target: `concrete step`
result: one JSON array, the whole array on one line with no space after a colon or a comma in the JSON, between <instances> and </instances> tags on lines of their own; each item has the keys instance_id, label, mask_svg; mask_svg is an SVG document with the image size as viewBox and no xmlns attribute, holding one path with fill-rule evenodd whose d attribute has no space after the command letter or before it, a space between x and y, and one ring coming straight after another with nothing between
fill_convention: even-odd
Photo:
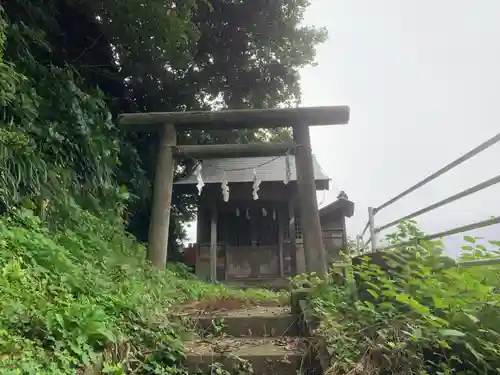
<instances>
[{"instance_id":1,"label":"concrete step","mask_svg":"<svg viewBox=\"0 0 500 375\"><path fill-rule=\"evenodd\" d=\"M272 279L245 279L244 281L232 280L224 281L225 284L229 286L236 287L240 289L259 288L267 289L277 291L286 290L290 290L290 283L287 279L283 279L279 278L279 279L274 278Z\"/></svg>"},{"instance_id":2,"label":"concrete step","mask_svg":"<svg viewBox=\"0 0 500 375\"><path fill-rule=\"evenodd\" d=\"M214 315L203 315L193 319L201 336L225 334L234 337L274 337L285 336L294 337L298 335L298 327L289 307L267 306L260 306L245 309L220 312Z\"/></svg>"},{"instance_id":3,"label":"concrete step","mask_svg":"<svg viewBox=\"0 0 500 375\"><path fill-rule=\"evenodd\" d=\"M207 371L213 363L217 363L223 366L226 370L231 371L246 366L251 365L254 374L263 375L294 375L304 366L308 351L306 343L299 338L286 337L278 338L241 338L223 337L208 339L196 339L186 344L186 358L184 363L188 370L193 372L197 370Z\"/></svg>"}]
</instances>

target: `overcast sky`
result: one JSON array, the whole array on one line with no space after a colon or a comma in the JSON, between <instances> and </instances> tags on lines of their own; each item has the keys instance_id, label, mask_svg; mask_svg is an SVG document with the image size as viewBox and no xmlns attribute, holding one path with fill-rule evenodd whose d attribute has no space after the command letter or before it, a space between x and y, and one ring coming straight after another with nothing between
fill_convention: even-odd
<instances>
[{"instance_id":1,"label":"overcast sky","mask_svg":"<svg viewBox=\"0 0 500 375\"><path fill-rule=\"evenodd\" d=\"M323 169L332 179L330 192L317 194L322 206L334 200L341 189L355 202L356 211L348 226L349 235L355 237L367 220L367 206L378 206L500 131L500 0L464 1L440 0L311 0L312 4L306 15L306 24L328 27L329 41L319 47L317 56L318 66L302 70L303 106L348 104L351 108L351 120L348 126L315 127L311 129L313 150ZM379 226L494 176L500 174L500 143L379 214L375 223ZM418 221L424 231L433 233L500 215L500 189L499 185L421 217ZM500 241L500 226L473 233ZM450 255L458 252L460 238L454 237L448 242Z\"/></svg>"},{"instance_id":2,"label":"overcast sky","mask_svg":"<svg viewBox=\"0 0 500 375\"><path fill-rule=\"evenodd\" d=\"M334 200L340 189L344 190L356 205L355 217L349 220L349 235L353 236L361 230L367 219L367 207L379 205L494 135L500 131L500 0L469 1L432 0L311 0L312 4L306 15L306 24L328 27L329 41L318 48L317 65L302 71L303 106L347 104L351 107L351 120L348 126L315 127L311 129L313 151L325 171L332 179L331 191L317 195L323 205ZM384 211L377 218L376 225L383 224L494 176L500 174L500 143ZM425 232L435 232L500 215L500 185L487 190L421 217L418 221ZM500 227L496 226L476 234L487 234L490 239L500 239ZM450 254L457 254L456 237L451 242Z\"/></svg>"}]
</instances>

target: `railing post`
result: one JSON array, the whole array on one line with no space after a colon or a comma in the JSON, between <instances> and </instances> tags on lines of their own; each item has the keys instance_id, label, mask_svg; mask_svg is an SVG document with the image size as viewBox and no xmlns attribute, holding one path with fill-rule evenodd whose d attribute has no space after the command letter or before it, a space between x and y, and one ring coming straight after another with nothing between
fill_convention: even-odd
<instances>
[{"instance_id":1,"label":"railing post","mask_svg":"<svg viewBox=\"0 0 500 375\"><path fill-rule=\"evenodd\" d=\"M356 236L356 240L357 254L355 255L360 255L362 254L362 250L363 242L362 237L359 235Z\"/></svg>"},{"instance_id":2,"label":"railing post","mask_svg":"<svg viewBox=\"0 0 500 375\"><path fill-rule=\"evenodd\" d=\"M376 249L376 238L375 225L374 218L375 214L375 210L373 207L369 207L368 210L369 221L370 239L372 252L378 251Z\"/></svg>"}]
</instances>

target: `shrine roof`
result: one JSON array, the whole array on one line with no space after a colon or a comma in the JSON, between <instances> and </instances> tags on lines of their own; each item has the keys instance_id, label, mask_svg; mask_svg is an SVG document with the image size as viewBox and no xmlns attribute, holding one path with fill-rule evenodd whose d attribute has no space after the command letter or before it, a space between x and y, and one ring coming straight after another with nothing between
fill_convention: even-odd
<instances>
[{"instance_id":1,"label":"shrine roof","mask_svg":"<svg viewBox=\"0 0 500 375\"><path fill-rule=\"evenodd\" d=\"M209 159L202 161L202 170L201 174L205 184L216 183L221 183L226 175L228 183L247 182L252 182L254 177L254 168L258 178L261 182L267 182L284 181L286 173L286 156L279 157L247 157L237 158ZM316 181L329 181L330 179L322 170L313 154L313 162L314 176ZM290 154L290 170L291 174L290 181L296 181L297 177L295 161L295 156ZM175 182L175 184L197 184L197 179L193 172L190 176Z\"/></svg>"}]
</instances>

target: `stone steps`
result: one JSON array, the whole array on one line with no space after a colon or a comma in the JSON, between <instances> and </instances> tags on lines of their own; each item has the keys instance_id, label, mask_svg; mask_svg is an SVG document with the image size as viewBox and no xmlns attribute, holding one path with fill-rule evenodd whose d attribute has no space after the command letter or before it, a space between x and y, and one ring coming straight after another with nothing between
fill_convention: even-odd
<instances>
[{"instance_id":1,"label":"stone steps","mask_svg":"<svg viewBox=\"0 0 500 375\"><path fill-rule=\"evenodd\" d=\"M289 307L267 306L221 312L211 315L192 317L197 327L198 335L186 344L186 354L185 365L190 372L194 372L199 369L206 372L212 364L217 363L229 371L250 365L255 375L293 375L311 373L305 369L310 367L310 349L307 339L299 336L298 325L291 312Z\"/></svg>"},{"instance_id":2,"label":"stone steps","mask_svg":"<svg viewBox=\"0 0 500 375\"><path fill-rule=\"evenodd\" d=\"M292 338L288 337L278 338L243 338L226 337L208 340L202 339L191 341L187 346L187 355L185 364L188 370L195 372L198 369L207 369L214 363L218 363L222 364L224 368L230 371L238 368L248 362L256 375L295 375L297 369L299 369L306 350L303 343L300 338Z\"/></svg>"},{"instance_id":3,"label":"stone steps","mask_svg":"<svg viewBox=\"0 0 500 375\"><path fill-rule=\"evenodd\" d=\"M247 279L244 281L240 281L232 280L223 282L229 286L233 286L242 289L259 288L263 288L275 291L288 290L290 289L290 282L285 279L278 279L275 278L271 279Z\"/></svg>"},{"instance_id":4,"label":"stone steps","mask_svg":"<svg viewBox=\"0 0 500 375\"><path fill-rule=\"evenodd\" d=\"M197 327L200 333L205 334L215 333L219 330L228 336L237 337L244 337L248 336L255 337L274 337L287 336L294 337L298 335L296 322L289 309L281 307L261 307L248 310L241 310L222 312L215 317L211 316L203 316L197 319Z\"/></svg>"}]
</instances>

